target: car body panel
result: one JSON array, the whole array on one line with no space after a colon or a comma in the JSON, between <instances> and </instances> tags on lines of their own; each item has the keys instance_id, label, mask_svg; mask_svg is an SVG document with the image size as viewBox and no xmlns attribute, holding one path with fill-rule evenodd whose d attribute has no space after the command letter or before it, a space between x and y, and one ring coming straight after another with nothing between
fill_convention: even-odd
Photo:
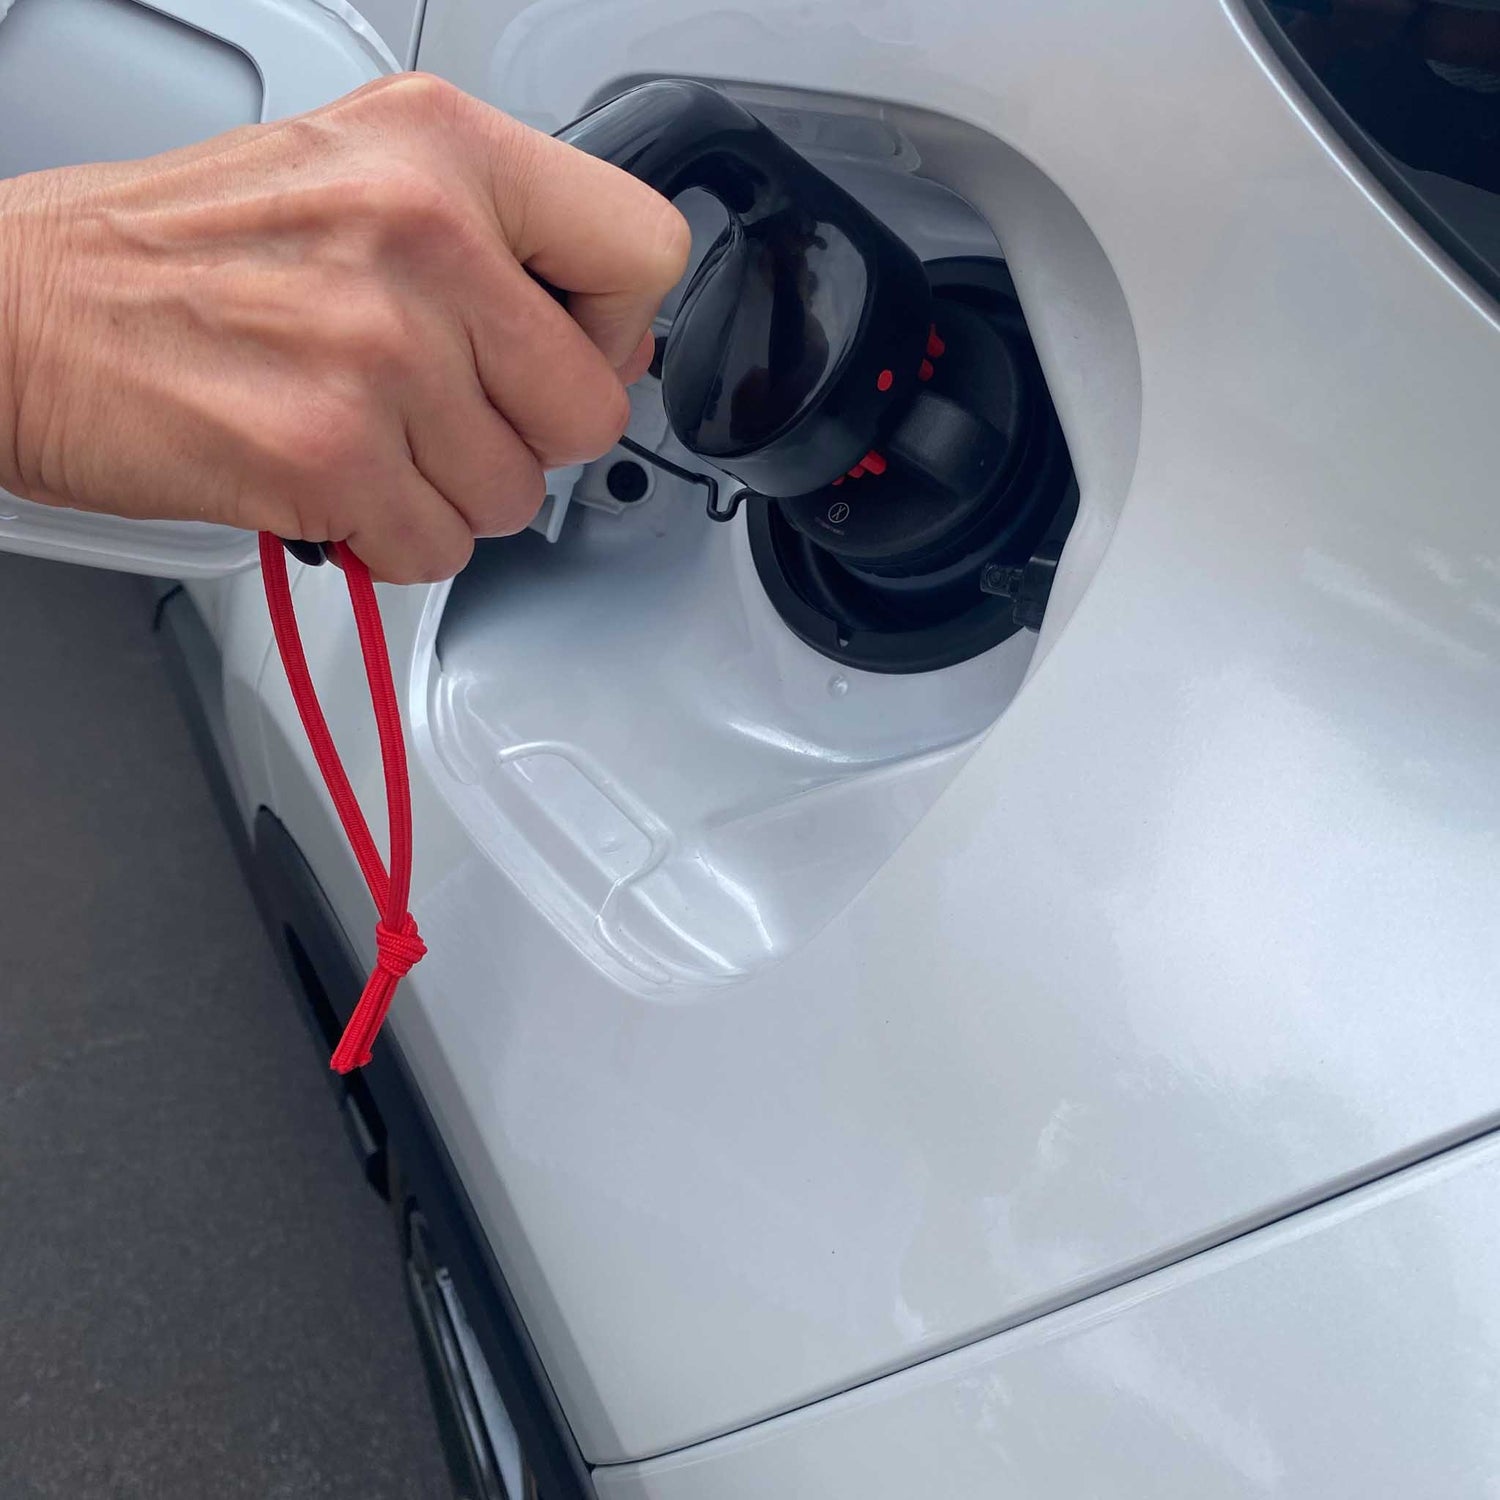
<instances>
[{"instance_id":1,"label":"car body panel","mask_svg":"<svg viewBox=\"0 0 1500 1500\"><path fill-rule=\"evenodd\" d=\"M1500 1368L1500 1269L1492 1252L1500 1181L1500 1144L1493 1136L1076 1306L783 1418L647 1464L595 1472L601 1500L727 1500L844 1495L883 1500L938 1493L946 1500L1054 1500L1061 1496L1150 1496L1154 1500L1249 1500L1270 1495L1355 1500L1377 1495L1491 1496L1500 1470L1500 1431L1494 1419Z\"/></svg>"},{"instance_id":2,"label":"car body panel","mask_svg":"<svg viewBox=\"0 0 1500 1500\"><path fill-rule=\"evenodd\" d=\"M586 1460L618 1467L752 1428L687 1456L600 1476L619 1495L869 1491L851 1449L952 1441L955 1495L993 1476L989 1419L1037 1493L1150 1485L1110 1464L1118 1391L1132 1387L1164 1437L1163 1484L1273 1487L1313 1469L1308 1435L1279 1389L1260 1396L1266 1440L1187 1400L1180 1368L1109 1366L1112 1349L1177 1348L1221 1406L1246 1400L1228 1330L1242 1324L1252 1370L1311 1357L1286 1290L1304 1276L1335 1316L1382 1318L1408 1298L1399 1357L1415 1359L1423 1323L1451 1340L1488 1283L1453 1271L1480 1252L1491 1147L1467 1148L1326 1211L1312 1206L1475 1137L1500 1122L1495 889L1500 846L1500 529L1496 311L1399 213L1295 91L1241 12L1192 0L914 3L547 0L527 7L430 0L419 62L549 128L635 78L683 73L879 124L903 154L875 175L921 172L968 201L1003 245L1077 466L1081 507L1037 651L993 727L961 744L904 834L787 942L719 982L636 983L560 920L493 807L491 771L445 743L454 670L438 649L448 587L380 590L412 731L417 867L412 905L432 951L405 983L389 1024ZM250 578L193 588L226 655L225 718L242 812L272 808L369 962L374 915L293 712ZM378 757L348 600L336 570L294 568L294 597L330 721L378 834L383 825ZM641 760L671 758L678 657L665 648L631 668ZM1491 1456L1458 1396L1431 1429L1463 1483ZM1383 1412L1365 1341L1326 1366L1366 1389L1338 1409L1350 1423ZM718 579L750 581L742 527L717 527L702 545ZM828 665L779 637L760 668L787 689ZM1386 1213L1412 1223L1410 1263L1381 1288ZM1026 1439L970 1397L1012 1387L1020 1422L1053 1424ZM837 697L876 720L885 686L850 673ZM695 640L730 601L701 588L679 631ZM294 0L255 0L238 18L290 6L312 28L343 24ZM582 648L556 694L587 693L592 662ZM1490 1338L1453 1375L1490 1381ZM766 864L755 900L806 874ZM502 590L490 649L507 651Z\"/></svg>"},{"instance_id":3,"label":"car body panel","mask_svg":"<svg viewBox=\"0 0 1500 1500\"><path fill-rule=\"evenodd\" d=\"M1083 505L1117 510L1040 667L903 844L829 923L781 961L734 983L653 999L601 971L550 921L464 818L432 730L439 589L383 596L416 727L417 915L431 947L390 1022L451 1148L587 1458L607 1463L677 1448L829 1395L1093 1295L1484 1130L1497 1120L1496 881L1500 512L1493 503L1500 338L1492 312L1396 214L1295 96L1233 10L1167 0L1148 6L954 4L936 12L773 4L748 15L684 1L538 7L516 21L435 1L421 60L473 87L529 76L524 105L570 113L629 73L733 74L742 81L895 100L912 132L936 111L990 134L1054 181L1094 234L1123 290L1139 355L1139 436L1122 505L1083 482ZM273 672L264 686L276 805L362 941L364 899ZM375 805L378 785L345 601L334 577L303 575L297 595L360 791ZM1045 356L1041 249L1001 232ZM962 191L998 227L1006 208L974 160ZM925 164L941 177L942 130L931 127ZM1058 395L1072 446L1094 445Z\"/></svg>"}]
</instances>

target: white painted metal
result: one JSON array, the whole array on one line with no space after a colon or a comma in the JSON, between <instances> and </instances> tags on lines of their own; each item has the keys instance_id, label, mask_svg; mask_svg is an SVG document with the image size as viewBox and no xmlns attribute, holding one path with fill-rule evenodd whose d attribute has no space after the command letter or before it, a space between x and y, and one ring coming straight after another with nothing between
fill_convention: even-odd
<instances>
[{"instance_id":1,"label":"white painted metal","mask_svg":"<svg viewBox=\"0 0 1500 1500\"><path fill-rule=\"evenodd\" d=\"M259 116L263 88L254 66L245 54L165 15L128 0L24 0L8 16L0 36L0 100L4 100L5 128L0 134L0 179L50 167L152 154ZM85 103L104 100L97 109Z\"/></svg>"},{"instance_id":2,"label":"white painted metal","mask_svg":"<svg viewBox=\"0 0 1500 1500\"><path fill-rule=\"evenodd\" d=\"M1267 1496L1362 1500L1375 1496L1491 1497L1500 1465L1494 1393L1500 1381L1500 1263L1493 1253L1500 1196L1500 1147L1491 1138L1111 1293L784 1418L671 1457L596 1475L601 1500L762 1500L766 1497L977 1500L1110 1496L1149 1500L1264 1500Z\"/></svg>"},{"instance_id":3,"label":"white painted metal","mask_svg":"<svg viewBox=\"0 0 1500 1500\"><path fill-rule=\"evenodd\" d=\"M841 910L910 830L1022 682L1036 638L1022 632L985 657L944 673L882 677L843 669L795 640L775 613L756 575L743 530L707 523L703 489L661 474L647 499L550 519L546 533L487 548L452 588L427 690L432 718L424 739L436 785L471 835L590 959L628 986L660 995L733 980L785 956ZM923 256L995 253L994 237L968 206L929 183L903 176L894 184L844 161L834 168L845 184L871 198ZM666 421L655 381L636 386L631 436L689 465L693 456L665 441ZM607 458L586 470L574 491L597 502Z\"/></svg>"},{"instance_id":4,"label":"white painted metal","mask_svg":"<svg viewBox=\"0 0 1500 1500\"><path fill-rule=\"evenodd\" d=\"M1194 1251L1495 1122L1500 1025L1494 1010L1500 540L1497 325L1301 109L1231 11L1195 3L895 6L771 3L735 10L696 0L536 5L521 16L435 0L424 63L550 124L629 77L678 72L781 87L804 112L821 96L861 97L992 224L1010 255L1083 478L1084 527L1045 660L894 853L880 852L860 889L737 981L651 991L607 968L547 902L551 875L499 837L484 765L449 764L434 647L444 591L388 597L417 727L418 916L433 948L394 1019L588 1455L610 1461L681 1447L964 1344ZM272 675L268 745L279 806L362 939L366 905ZM376 784L346 607L332 579L306 576L300 589L338 724L373 802ZM628 729L639 737L639 784L711 775L694 742L680 761L661 695L675 658L638 661ZM676 696L732 724L731 700L759 662L689 653ZM529 624L510 642L496 594L491 673L525 698ZM662 577L682 594L681 638L706 629L727 600ZM766 911L802 868L769 862L739 874ZM541 658L556 695L594 691L583 648L567 678ZM601 608L588 621L595 639L631 627ZM516 619L543 607L517 584ZM558 630L580 596L558 591ZM795 726L794 676L778 712Z\"/></svg>"},{"instance_id":5,"label":"white painted metal","mask_svg":"<svg viewBox=\"0 0 1500 1500\"><path fill-rule=\"evenodd\" d=\"M362 0L360 11L369 24L376 30L401 68L409 68L414 64L421 24L423 7L422 0Z\"/></svg>"},{"instance_id":6,"label":"white painted metal","mask_svg":"<svg viewBox=\"0 0 1500 1500\"><path fill-rule=\"evenodd\" d=\"M259 119L275 119L321 105L389 70L378 42L350 8L347 16L312 0L116 0L21 0L0 30L0 176L90 159L119 159L145 155ZM0 549L149 574L203 578L246 567L256 559L253 535L194 522L142 522L36 505L0 492Z\"/></svg>"},{"instance_id":7,"label":"white painted metal","mask_svg":"<svg viewBox=\"0 0 1500 1500\"><path fill-rule=\"evenodd\" d=\"M706 524L670 483L628 516L575 506L556 540L503 542L461 588L381 591L413 722L418 916L431 950L391 1018L587 1456L609 1464L666 1453L878 1379L861 1393L600 1482L638 1500L796 1494L1340 1493L1338 1457L1371 1494L1427 1472L1432 1493L1477 1493L1494 1470L1487 1244L1495 1158L1485 1146L1191 1262L1193 1253L1491 1126L1500 1118L1500 1019L1493 1006L1500 851L1500 423L1500 327L1291 95L1235 11L1190 0L906 3L545 0L529 6L432 0L420 62L548 127L634 78L678 73L729 81L910 234L931 226L929 180L961 196L1005 246L1080 473L1083 506L1038 652L1012 647L918 683L841 674L782 633L746 570L742 535ZM370 957L369 906L267 649L247 578L221 602L245 805L276 808ZM378 765L346 596L327 568L295 581L310 654L359 791L378 810ZM1388 1381L1364 1318L1423 1379ZM1325 1402L1335 1460L1317 1456L1306 1410ZM635 841L671 886L643 893ZM1454 1348L1444 1367L1420 1348L1427 1331Z\"/></svg>"}]
</instances>

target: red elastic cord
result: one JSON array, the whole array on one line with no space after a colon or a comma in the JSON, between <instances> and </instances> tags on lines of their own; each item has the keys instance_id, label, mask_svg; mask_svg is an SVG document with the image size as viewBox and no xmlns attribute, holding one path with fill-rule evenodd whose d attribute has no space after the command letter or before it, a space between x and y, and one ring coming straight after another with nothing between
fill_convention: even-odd
<instances>
[{"instance_id":1,"label":"red elastic cord","mask_svg":"<svg viewBox=\"0 0 1500 1500\"><path fill-rule=\"evenodd\" d=\"M275 637L296 707L318 766L380 917L376 927L377 961L329 1064L336 1071L344 1074L369 1062L372 1048L400 980L427 952L408 907L412 869L412 822L410 788L402 726L384 632L371 578L365 565L342 543L335 545L335 558L344 574L352 604L379 738L386 792L390 838L390 868L387 872L341 761L311 679L294 612L283 545L277 537L263 532L259 539L264 586Z\"/></svg>"}]
</instances>

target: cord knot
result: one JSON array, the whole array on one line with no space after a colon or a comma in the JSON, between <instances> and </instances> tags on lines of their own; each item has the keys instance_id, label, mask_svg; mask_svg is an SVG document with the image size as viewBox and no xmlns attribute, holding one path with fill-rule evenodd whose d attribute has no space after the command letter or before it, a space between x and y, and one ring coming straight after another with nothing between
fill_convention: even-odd
<instances>
[{"instance_id":1,"label":"cord knot","mask_svg":"<svg viewBox=\"0 0 1500 1500\"><path fill-rule=\"evenodd\" d=\"M265 592L274 635L292 696L314 757L377 911L384 915L376 928L377 959L329 1062L342 1075L371 1062L371 1046L381 1028L401 980L427 952L408 907L413 859L411 793L401 718L379 606L368 569L344 543L334 544L334 559L343 573L351 601L380 747L389 828L389 868L385 865L341 760L309 670L296 619L283 545L273 534L261 532L259 542Z\"/></svg>"},{"instance_id":2,"label":"cord knot","mask_svg":"<svg viewBox=\"0 0 1500 1500\"><path fill-rule=\"evenodd\" d=\"M413 966L425 956L428 950L419 933L413 918L408 912L401 927L395 930L382 921L377 922L375 929L378 967L396 980L404 978Z\"/></svg>"}]
</instances>

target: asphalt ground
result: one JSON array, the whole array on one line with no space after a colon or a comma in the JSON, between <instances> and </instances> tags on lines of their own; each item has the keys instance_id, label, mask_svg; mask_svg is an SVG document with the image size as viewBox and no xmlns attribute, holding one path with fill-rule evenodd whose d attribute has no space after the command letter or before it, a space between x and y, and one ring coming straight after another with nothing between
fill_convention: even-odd
<instances>
[{"instance_id":1,"label":"asphalt ground","mask_svg":"<svg viewBox=\"0 0 1500 1500\"><path fill-rule=\"evenodd\" d=\"M361 1181L310 1039L284 984L199 764L150 625L150 602L139 580L0 555L0 1500L232 1500L439 1499L449 1493L402 1287L390 1214Z\"/></svg>"}]
</instances>

